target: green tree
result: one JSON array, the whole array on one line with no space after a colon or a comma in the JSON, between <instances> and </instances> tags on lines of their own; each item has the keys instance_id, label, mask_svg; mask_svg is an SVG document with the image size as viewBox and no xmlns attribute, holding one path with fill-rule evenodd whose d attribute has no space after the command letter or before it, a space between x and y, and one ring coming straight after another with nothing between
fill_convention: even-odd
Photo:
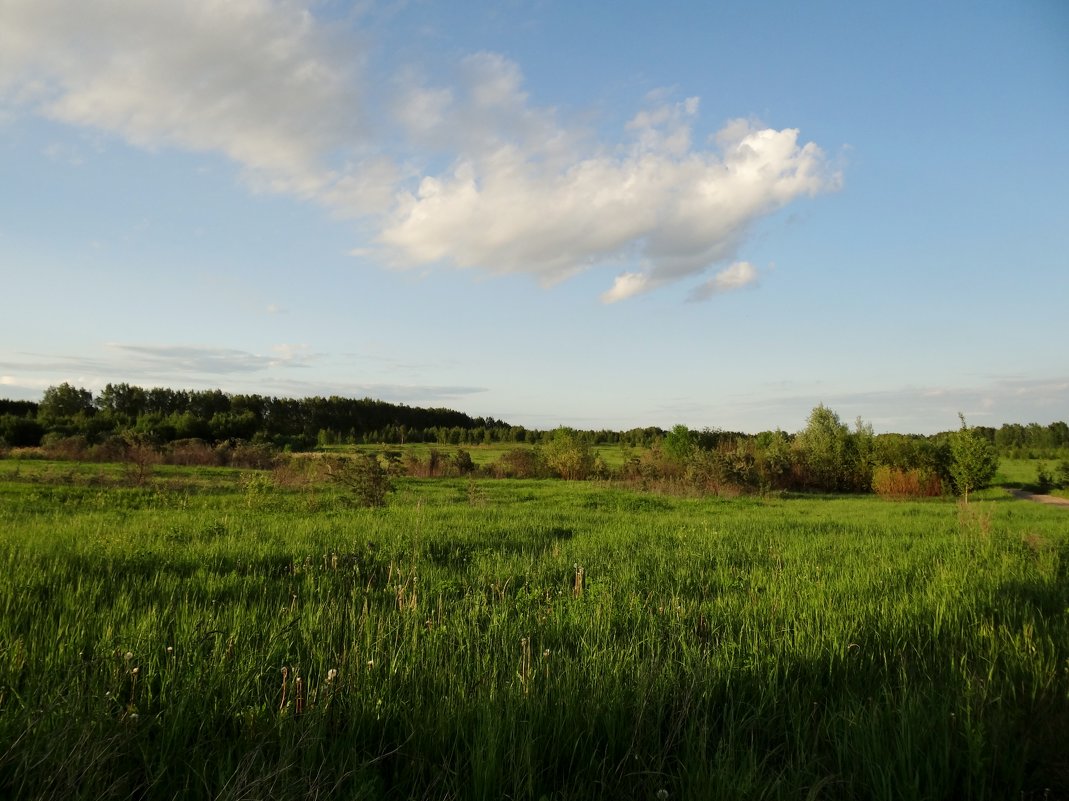
<instances>
[{"instance_id":1,"label":"green tree","mask_svg":"<svg viewBox=\"0 0 1069 801\"><path fill-rule=\"evenodd\" d=\"M680 424L675 426L666 436L663 443L664 454L673 461L681 465L686 463L695 450L695 439L693 433L686 425Z\"/></svg>"},{"instance_id":2,"label":"green tree","mask_svg":"<svg viewBox=\"0 0 1069 801\"><path fill-rule=\"evenodd\" d=\"M100 412L121 421L127 427L133 426L138 416L145 412L146 394L142 388L124 383L114 384L108 383L96 398L94 404Z\"/></svg>"},{"instance_id":3,"label":"green tree","mask_svg":"<svg viewBox=\"0 0 1069 801\"><path fill-rule=\"evenodd\" d=\"M866 491L871 488L873 472L875 465L875 436L871 423L865 423L859 415L855 421L855 428L851 438L853 444L854 462L854 474L852 478L852 489Z\"/></svg>"},{"instance_id":4,"label":"green tree","mask_svg":"<svg viewBox=\"0 0 1069 801\"><path fill-rule=\"evenodd\" d=\"M791 455L791 443L786 433L778 429L773 432L763 432L757 435L755 439L758 455L758 465L762 480L767 487L778 489L784 488L789 484L792 464Z\"/></svg>"},{"instance_id":5,"label":"green tree","mask_svg":"<svg viewBox=\"0 0 1069 801\"><path fill-rule=\"evenodd\" d=\"M848 427L843 423L835 412L820 404L812 410L805 429L798 434L794 444L800 451L805 468L805 480L811 487L827 491L834 491L848 488L856 466L856 454Z\"/></svg>"},{"instance_id":6,"label":"green tree","mask_svg":"<svg viewBox=\"0 0 1069 801\"><path fill-rule=\"evenodd\" d=\"M13 447L37 447L45 433L44 427L34 419L29 417L22 417L11 414L2 414L0 418L0 443Z\"/></svg>"},{"instance_id":7,"label":"green tree","mask_svg":"<svg viewBox=\"0 0 1069 801\"><path fill-rule=\"evenodd\" d=\"M1058 466L1056 475L1057 477L1057 486L1060 488L1069 488L1069 460L1062 460Z\"/></svg>"},{"instance_id":8,"label":"green tree","mask_svg":"<svg viewBox=\"0 0 1069 801\"><path fill-rule=\"evenodd\" d=\"M961 429L950 436L951 460L950 471L957 493L962 494L967 504L970 492L987 486L994 477L998 467L998 457L994 444L982 433L966 424L965 416L960 413Z\"/></svg>"},{"instance_id":9,"label":"green tree","mask_svg":"<svg viewBox=\"0 0 1069 801\"><path fill-rule=\"evenodd\" d=\"M83 419L93 414L94 408L92 395L89 390L75 387L66 382L57 386L52 386L46 389L38 410L38 416L46 425L50 422L81 417Z\"/></svg>"},{"instance_id":10,"label":"green tree","mask_svg":"<svg viewBox=\"0 0 1069 801\"><path fill-rule=\"evenodd\" d=\"M543 458L547 466L562 478L570 480L587 479L594 470L595 458L589 443L584 436L572 428L560 427L554 431L552 437L543 450Z\"/></svg>"}]
</instances>

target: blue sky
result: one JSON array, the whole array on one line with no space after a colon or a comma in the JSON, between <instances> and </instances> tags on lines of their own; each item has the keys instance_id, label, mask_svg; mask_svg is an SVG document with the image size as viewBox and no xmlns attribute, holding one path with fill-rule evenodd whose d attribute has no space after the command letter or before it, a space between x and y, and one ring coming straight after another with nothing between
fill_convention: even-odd
<instances>
[{"instance_id":1,"label":"blue sky","mask_svg":"<svg viewBox=\"0 0 1069 801\"><path fill-rule=\"evenodd\" d=\"M1057 0L1002 2L807 3L321 2L242 0L155 4L136 0L0 0L0 396L32 399L64 380L97 391L110 382L299 396L337 394L451 408L538 428L665 426L799 430L818 402L882 430L925 433L956 428L959 410L974 424L1066 420L1069 405L1069 5Z\"/></svg>"}]
</instances>

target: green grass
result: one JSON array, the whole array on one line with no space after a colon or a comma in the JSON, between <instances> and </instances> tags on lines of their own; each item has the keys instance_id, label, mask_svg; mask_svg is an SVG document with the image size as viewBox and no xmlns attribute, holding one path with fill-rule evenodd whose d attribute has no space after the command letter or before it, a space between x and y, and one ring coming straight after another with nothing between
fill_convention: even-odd
<instances>
[{"instance_id":1,"label":"green grass","mask_svg":"<svg viewBox=\"0 0 1069 801\"><path fill-rule=\"evenodd\" d=\"M1045 798L1069 794L1064 738L1069 720L1069 514L999 493L965 507L946 500L906 503L843 497L704 499L644 495L601 484L530 481L403 480L385 510L354 509L330 486L285 491L235 471L160 470L149 487L126 487L100 466L0 464L0 797L77 798L655 799L660 789L679 799Z\"/></svg>"},{"instance_id":2,"label":"green grass","mask_svg":"<svg viewBox=\"0 0 1069 801\"><path fill-rule=\"evenodd\" d=\"M1037 471L1040 465L1046 463L1048 467L1052 467L1057 463L1046 462L1034 459L1021 459L999 458L999 468L994 480L995 485L1017 488L1026 488L1034 484L1037 478Z\"/></svg>"},{"instance_id":3,"label":"green grass","mask_svg":"<svg viewBox=\"0 0 1069 801\"><path fill-rule=\"evenodd\" d=\"M371 455L377 455L385 453L395 453L403 456L412 455L421 460L425 461L429 452L433 449L446 457L451 457L459 450L467 450L476 466L484 466L499 461L502 456L511 451L519 449L529 449L536 446L523 443L499 443L468 445L446 445L431 443L407 443L403 445L340 445L323 447L319 450L332 453L350 453L359 452ZM631 455L640 455L645 449L619 445L601 445L591 449L610 467L620 467Z\"/></svg>"},{"instance_id":4,"label":"green grass","mask_svg":"<svg viewBox=\"0 0 1069 801\"><path fill-rule=\"evenodd\" d=\"M1052 477L1056 477L1058 467L1061 460L1039 459L1016 459L1000 458L999 469L994 480L994 485L998 486L1035 492L1039 491L1037 484L1039 468L1043 467ZM1069 499L1069 488L1056 488L1049 491L1049 494Z\"/></svg>"}]
</instances>

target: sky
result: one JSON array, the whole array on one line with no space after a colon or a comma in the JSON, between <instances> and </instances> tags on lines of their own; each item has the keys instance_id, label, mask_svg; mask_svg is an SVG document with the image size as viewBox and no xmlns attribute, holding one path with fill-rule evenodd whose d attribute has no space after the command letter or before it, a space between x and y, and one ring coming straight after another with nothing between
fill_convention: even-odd
<instances>
[{"instance_id":1,"label":"sky","mask_svg":"<svg viewBox=\"0 0 1069 801\"><path fill-rule=\"evenodd\" d=\"M957 428L959 411L975 426L1069 420L1069 4L1058 0L913 2L663 2L235 0L0 0L0 398L38 399L47 387L67 382L96 392L111 383L289 396L340 395L454 409L530 427L628 428L646 426L799 431L818 403L882 431L929 433Z\"/></svg>"}]
</instances>

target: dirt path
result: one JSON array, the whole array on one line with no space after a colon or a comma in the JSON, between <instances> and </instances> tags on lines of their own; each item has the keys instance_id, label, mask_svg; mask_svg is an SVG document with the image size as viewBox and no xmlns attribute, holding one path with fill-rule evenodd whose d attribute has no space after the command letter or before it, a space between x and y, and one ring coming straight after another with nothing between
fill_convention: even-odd
<instances>
[{"instance_id":1,"label":"dirt path","mask_svg":"<svg viewBox=\"0 0 1069 801\"><path fill-rule=\"evenodd\" d=\"M1069 499L1056 496L1035 494L1021 490L1011 489L1010 493L1017 498L1058 506L1065 508L1069 508Z\"/></svg>"}]
</instances>

